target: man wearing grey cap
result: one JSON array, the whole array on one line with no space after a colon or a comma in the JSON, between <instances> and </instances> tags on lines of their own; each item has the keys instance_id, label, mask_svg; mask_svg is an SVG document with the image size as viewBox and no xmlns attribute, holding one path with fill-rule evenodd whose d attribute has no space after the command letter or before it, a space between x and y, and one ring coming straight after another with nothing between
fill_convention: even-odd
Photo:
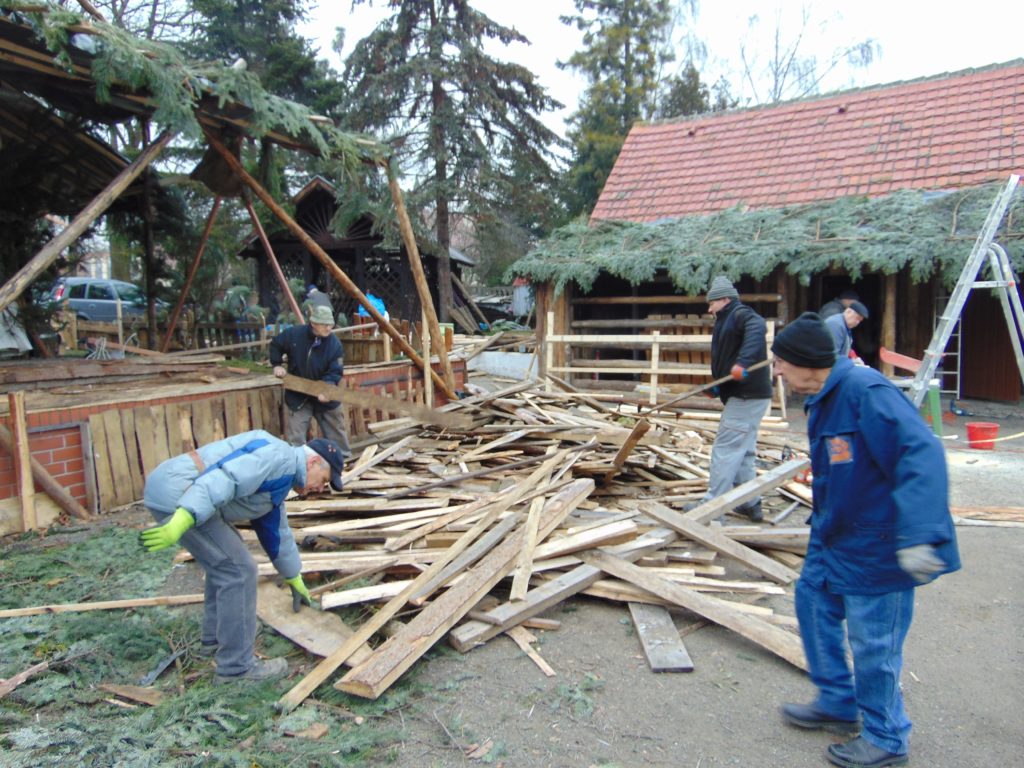
<instances>
[{"instance_id":1,"label":"man wearing grey cap","mask_svg":"<svg viewBox=\"0 0 1024 768\"><path fill-rule=\"evenodd\" d=\"M948 506L948 482L944 449L906 396L879 372L835 355L831 335L817 314L806 312L779 332L773 344L774 370L795 392L805 395L813 486L813 502L808 549L795 590L795 606L810 676L818 691L811 703L787 703L781 708L784 721L799 728L860 735L845 743L829 746L825 756L831 763L848 768L876 768L907 764L911 723L904 708L900 682L904 643L914 613L914 588L960 568L956 537ZM847 661L847 649L852 657L852 671Z\"/></svg>"},{"instance_id":2,"label":"man wearing grey cap","mask_svg":"<svg viewBox=\"0 0 1024 768\"><path fill-rule=\"evenodd\" d=\"M755 478L756 474L754 465L758 427L770 404L771 384L769 372L766 366L749 373L750 366L767 359L766 336L766 323L753 309L739 301L739 295L733 284L723 275L714 278L707 294L709 311L715 318L711 347L712 379L729 376L731 380L719 386L717 394L725 405L713 445L708 486L704 501L723 495L734 487ZM734 510L756 522L764 519L759 498Z\"/></svg>"},{"instance_id":3,"label":"man wearing grey cap","mask_svg":"<svg viewBox=\"0 0 1024 768\"><path fill-rule=\"evenodd\" d=\"M852 330L869 317L869 313L865 305L859 301L853 300L840 314L835 314L825 319L825 324L832 336L837 357L848 357L859 360L859 358L852 349L853 339Z\"/></svg>"},{"instance_id":4,"label":"man wearing grey cap","mask_svg":"<svg viewBox=\"0 0 1024 768\"><path fill-rule=\"evenodd\" d=\"M335 385L341 381L343 350L341 343L333 333L334 317L330 306L312 306L309 324L294 326L286 329L272 339L269 348L269 358L275 376L282 378L287 374ZM340 401L328 400L324 395L312 396L287 389L285 396L288 413L286 432L288 442L295 446L306 443L310 423L314 417L324 437L337 443L346 459L352 456L344 422L344 413ZM287 368L283 365L287 357Z\"/></svg>"}]
</instances>

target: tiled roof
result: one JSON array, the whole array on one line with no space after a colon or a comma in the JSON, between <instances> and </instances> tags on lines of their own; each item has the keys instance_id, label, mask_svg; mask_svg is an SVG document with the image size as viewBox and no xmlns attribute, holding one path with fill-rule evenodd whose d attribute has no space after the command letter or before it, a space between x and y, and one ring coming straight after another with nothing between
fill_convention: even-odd
<instances>
[{"instance_id":1,"label":"tiled roof","mask_svg":"<svg viewBox=\"0 0 1024 768\"><path fill-rule=\"evenodd\" d=\"M855 90L769 106L705 115L680 121L637 125L631 130L591 217L640 222L714 212L739 205L754 208L773 208L858 195L878 197L903 188L940 189L974 186L1024 172L1024 60L919 80Z\"/></svg>"}]
</instances>

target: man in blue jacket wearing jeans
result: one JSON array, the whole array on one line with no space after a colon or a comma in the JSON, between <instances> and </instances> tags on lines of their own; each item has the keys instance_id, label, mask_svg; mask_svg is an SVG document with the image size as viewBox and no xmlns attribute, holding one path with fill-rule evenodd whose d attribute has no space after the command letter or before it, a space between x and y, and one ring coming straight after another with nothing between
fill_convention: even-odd
<instances>
[{"instance_id":1,"label":"man in blue jacket wearing jeans","mask_svg":"<svg viewBox=\"0 0 1024 768\"><path fill-rule=\"evenodd\" d=\"M771 379L767 366L749 373L748 368L767 359L766 323L752 308L740 302L737 290L725 276L717 276L713 281L706 296L710 312L715 318L711 346L711 370L713 380L729 376L731 380L719 386L717 394L725 405L712 448L708 486L704 501L723 495L735 487L755 478L756 439L759 426L770 405ZM763 519L760 499L755 499L735 511L756 522Z\"/></svg>"},{"instance_id":2,"label":"man in blue jacket wearing jeans","mask_svg":"<svg viewBox=\"0 0 1024 768\"><path fill-rule=\"evenodd\" d=\"M140 533L141 544L153 553L182 542L206 573L200 654L216 658L216 683L272 680L288 672L285 659L259 660L255 658L257 565L232 524L247 520L274 566L292 590L295 607L312 601L302 578L300 556L282 504L290 489L308 494L323 491L328 483L340 492L343 461L338 445L320 438L304 446L294 447L264 431L255 430L216 441L162 462L146 479L143 502L159 524Z\"/></svg>"},{"instance_id":3,"label":"man in blue jacket wearing jeans","mask_svg":"<svg viewBox=\"0 0 1024 768\"><path fill-rule=\"evenodd\" d=\"M907 763L911 723L905 711L900 686L903 645L912 620L915 587L961 567L949 505L945 451L906 396L879 372L836 356L831 335L817 314L807 312L781 330L773 343L774 369L794 391L805 396L813 479L813 507L807 556L796 589L796 610L810 674L819 694L811 704L784 704L783 719L795 727L861 734L847 743L829 746L826 757L831 763L848 768L876 768ZM854 658L852 674L846 662L846 639Z\"/></svg>"}]
</instances>

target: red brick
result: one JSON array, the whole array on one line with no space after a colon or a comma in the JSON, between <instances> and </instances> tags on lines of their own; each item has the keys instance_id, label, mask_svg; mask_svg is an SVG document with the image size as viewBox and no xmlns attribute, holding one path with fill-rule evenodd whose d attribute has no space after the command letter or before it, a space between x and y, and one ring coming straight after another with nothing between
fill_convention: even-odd
<instances>
[{"instance_id":1,"label":"red brick","mask_svg":"<svg viewBox=\"0 0 1024 768\"><path fill-rule=\"evenodd\" d=\"M81 458L81 450L77 447L64 447L52 452L52 461L66 461L70 459Z\"/></svg>"}]
</instances>

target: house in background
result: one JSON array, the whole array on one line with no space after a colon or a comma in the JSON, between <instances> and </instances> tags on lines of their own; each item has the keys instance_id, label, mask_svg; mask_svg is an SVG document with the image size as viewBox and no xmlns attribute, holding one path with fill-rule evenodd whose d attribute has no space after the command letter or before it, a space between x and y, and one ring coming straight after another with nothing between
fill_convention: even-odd
<instances>
[{"instance_id":1,"label":"house in background","mask_svg":"<svg viewBox=\"0 0 1024 768\"><path fill-rule=\"evenodd\" d=\"M782 323L806 310L816 310L845 288L853 287L873 312L857 342L864 359L875 363L880 345L919 358L930 339L936 316L973 244L993 200L1011 174L1024 172L1024 59L983 68L789 102L653 124L634 125L587 225L577 224L559 230L514 268L537 285L539 322L552 307L557 334L593 317L598 305L604 319L634 319L651 312L679 311L678 294L702 295L714 273L725 272L736 281L741 292L768 301L756 307ZM963 315L960 333L944 364L944 386L959 396L1019 400L1021 384L999 303L974 290ZM1020 271L1023 209L1019 189L997 238ZM600 298L614 296L640 298L632 304L600 304ZM703 304L691 300L690 312L705 312Z\"/></svg>"}]
</instances>

